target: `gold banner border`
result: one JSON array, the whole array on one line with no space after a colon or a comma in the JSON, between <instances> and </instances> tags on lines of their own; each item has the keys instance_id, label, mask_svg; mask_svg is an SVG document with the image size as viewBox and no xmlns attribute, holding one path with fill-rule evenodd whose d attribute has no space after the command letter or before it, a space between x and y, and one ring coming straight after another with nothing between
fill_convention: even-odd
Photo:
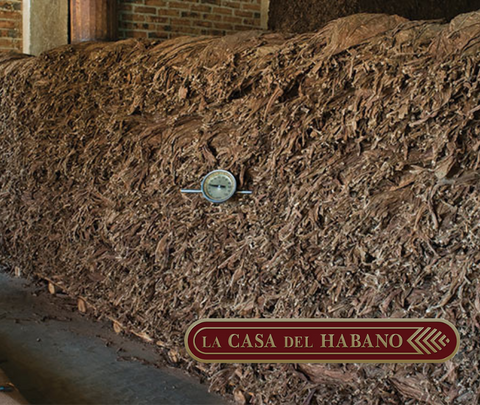
<instances>
[{"instance_id":1,"label":"gold banner border","mask_svg":"<svg viewBox=\"0 0 480 405\"><path fill-rule=\"evenodd\" d=\"M261 318L252 319L236 318L203 318L196 321L188 328L184 338L185 347L188 353L193 359L202 363L224 363L228 364L235 363L239 364L260 363L265 364L288 363L364 363L374 363L378 364L385 363L442 363L452 359L459 350L460 342L460 334L454 325L447 320L435 318L411 318L393 319L363 318L359 319L323 318L316 319L310 318L269 318L265 319ZM188 338L192 330L199 324L206 322L216 322L220 323L231 322L256 322L260 323L271 322L288 322L297 323L304 322L319 323L339 322L343 323L348 322L370 322L382 324L389 323L405 322L434 323L440 322L446 324L454 331L456 338L456 346L454 350L448 357L435 360L408 359L400 360L364 360L360 359L320 360L316 359L310 360L266 360L250 359L209 360L201 359L192 353L188 344ZM368 353L363 354L368 356Z\"/></svg>"}]
</instances>

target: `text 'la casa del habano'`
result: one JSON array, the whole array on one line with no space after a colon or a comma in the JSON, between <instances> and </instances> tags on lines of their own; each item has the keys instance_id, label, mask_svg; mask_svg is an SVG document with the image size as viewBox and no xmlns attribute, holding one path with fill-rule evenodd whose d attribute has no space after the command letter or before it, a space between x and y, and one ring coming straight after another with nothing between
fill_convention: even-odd
<instances>
[{"instance_id":1,"label":"text 'la casa del habano'","mask_svg":"<svg viewBox=\"0 0 480 405\"><path fill-rule=\"evenodd\" d=\"M203 348L226 348L239 349L254 348L258 349L265 348L343 348L399 348L403 343L403 339L401 335L397 334L366 334L362 335L353 333L343 334L320 334L314 337L310 336L301 336L297 335L277 337L274 338L272 334L266 334L258 333L254 334L242 333L233 333L227 336L202 336L201 340Z\"/></svg>"}]
</instances>

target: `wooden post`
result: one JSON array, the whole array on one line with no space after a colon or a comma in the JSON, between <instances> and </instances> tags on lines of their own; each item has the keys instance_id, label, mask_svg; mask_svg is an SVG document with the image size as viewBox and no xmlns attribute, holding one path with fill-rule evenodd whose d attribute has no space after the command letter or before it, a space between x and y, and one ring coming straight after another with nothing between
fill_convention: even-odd
<instances>
[{"instance_id":1,"label":"wooden post","mask_svg":"<svg viewBox=\"0 0 480 405\"><path fill-rule=\"evenodd\" d=\"M117 39L118 22L117 7L117 0L70 0L70 31L71 43L76 43L86 41L109 41Z\"/></svg>"}]
</instances>

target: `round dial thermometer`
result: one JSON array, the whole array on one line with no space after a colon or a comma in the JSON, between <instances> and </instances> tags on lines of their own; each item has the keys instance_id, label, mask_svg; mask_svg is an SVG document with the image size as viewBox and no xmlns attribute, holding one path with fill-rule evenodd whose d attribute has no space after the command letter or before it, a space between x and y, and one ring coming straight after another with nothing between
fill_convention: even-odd
<instances>
[{"instance_id":1,"label":"round dial thermometer","mask_svg":"<svg viewBox=\"0 0 480 405\"><path fill-rule=\"evenodd\" d=\"M223 203L232 197L235 193L244 194L251 194L251 191L237 191L237 183L233 174L225 170L214 170L206 175L202 181L200 190L192 190L182 189L181 193L202 193L207 200L214 203Z\"/></svg>"},{"instance_id":2,"label":"round dial thermometer","mask_svg":"<svg viewBox=\"0 0 480 405\"><path fill-rule=\"evenodd\" d=\"M237 187L235 178L230 172L223 170L215 170L206 175L201 184L201 189L205 198L211 202L218 203L226 201L234 195Z\"/></svg>"}]
</instances>

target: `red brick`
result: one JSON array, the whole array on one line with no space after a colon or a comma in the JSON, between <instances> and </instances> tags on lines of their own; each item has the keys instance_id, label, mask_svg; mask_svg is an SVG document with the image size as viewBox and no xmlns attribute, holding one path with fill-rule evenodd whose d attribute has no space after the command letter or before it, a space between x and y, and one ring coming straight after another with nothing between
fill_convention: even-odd
<instances>
[{"instance_id":1,"label":"red brick","mask_svg":"<svg viewBox=\"0 0 480 405\"><path fill-rule=\"evenodd\" d=\"M236 25L235 28L236 31L245 31L252 30L252 27L248 27L241 25Z\"/></svg>"},{"instance_id":2,"label":"red brick","mask_svg":"<svg viewBox=\"0 0 480 405\"><path fill-rule=\"evenodd\" d=\"M196 20L198 21L193 21L193 24L194 26L203 27L209 28L212 27L212 23L208 21L200 21Z\"/></svg>"},{"instance_id":3,"label":"red brick","mask_svg":"<svg viewBox=\"0 0 480 405\"><path fill-rule=\"evenodd\" d=\"M4 11L0 10L0 19L8 19L10 20L21 19L21 15L19 12L11 11Z\"/></svg>"},{"instance_id":4,"label":"red brick","mask_svg":"<svg viewBox=\"0 0 480 405\"><path fill-rule=\"evenodd\" d=\"M5 21L0 20L0 28L11 29L16 28L20 28L21 24L20 25L20 21L5 20Z\"/></svg>"},{"instance_id":5,"label":"red brick","mask_svg":"<svg viewBox=\"0 0 480 405\"><path fill-rule=\"evenodd\" d=\"M257 11L261 11L261 6L257 4L254 4L242 3L242 9L247 10Z\"/></svg>"},{"instance_id":6,"label":"red brick","mask_svg":"<svg viewBox=\"0 0 480 405\"><path fill-rule=\"evenodd\" d=\"M11 29L9 30L0 30L0 37L16 39L19 38L21 38L21 32L20 34L19 30Z\"/></svg>"},{"instance_id":7,"label":"red brick","mask_svg":"<svg viewBox=\"0 0 480 405\"><path fill-rule=\"evenodd\" d=\"M227 30L231 30L233 29L233 25L232 24L224 23L215 23L214 22L213 27L220 29Z\"/></svg>"},{"instance_id":8,"label":"red brick","mask_svg":"<svg viewBox=\"0 0 480 405\"><path fill-rule=\"evenodd\" d=\"M218 14L231 15L232 15L233 11L233 10L225 8L215 7L214 7L212 11L212 13Z\"/></svg>"},{"instance_id":9,"label":"red brick","mask_svg":"<svg viewBox=\"0 0 480 405\"><path fill-rule=\"evenodd\" d=\"M128 30L155 30L157 26L157 25L154 24L140 23L122 22L120 26L122 28Z\"/></svg>"},{"instance_id":10,"label":"red brick","mask_svg":"<svg viewBox=\"0 0 480 405\"><path fill-rule=\"evenodd\" d=\"M0 10L9 10L7 11L13 10L13 7L11 2L9 1L0 1Z\"/></svg>"},{"instance_id":11,"label":"red brick","mask_svg":"<svg viewBox=\"0 0 480 405\"><path fill-rule=\"evenodd\" d=\"M167 9L160 9L159 11L159 15L176 16L180 16L180 12L179 10Z\"/></svg>"},{"instance_id":12,"label":"red brick","mask_svg":"<svg viewBox=\"0 0 480 405\"><path fill-rule=\"evenodd\" d=\"M134 11L134 13L154 14L156 14L157 10L156 8L152 7L143 7L135 6Z\"/></svg>"},{"instance_id":13,"label":"red brick","mask_svg":"<svg viewBox=\"0 0 480 405\"><path fill-rule=\"evenodd\" d=\"M4 0L0 0L0 50L21 50L23 45L21 40L22 34L22 16L21 12L22 4L20 0L12 0L8 1Z\"/></svg>"},{"instance_id":14,"label":"red brick","mask_svg":"<svg viewBox=\"0 0 480 405\"><path fill-rule=\"evenodd\" d=\"M155 30L157 26L156 24L140 23L134 23L133 25L133 29L142 30Z\"/></svg>"},{"instance_id":15,"label":"red brick","mask_svg":"<svg viewBox=\"0 0 480 405\"><path fill-rule=\"evenodd\" d=\"M182 19L171 19L171 25L174 26L191 26L192 21L184 18L180 18Z\"/></svg>"},{"instance_id":16,"label":"red brick","mask_svg":"<svg viewBox=\"0 0 480 405\"><path fill-rule=\"evenodd\" d=\"M6 39L0 38L0 48L3 48L12 49L13 41L12 39Z\"/></svg>"},{"instance_id":17,"label":"red brick","mask_svg":"<svg viewBox=\"0 0 480 405\"><path fill-rule=\"evenodd\" d=\"M213 21L220 21L222 20L222 16L221 15L211 14L203 14L203 18L204 20Z\"/></svg>"},{"instance_id":18,"label":"red brick","mask_svg":"<svg viewBox=\"0 0 480 405\"><path fill-rule=\"evenodd\" d=\"M145 5L148 6L164 7L167 5L166 1L162 0L145 0Z\"/></svg>"},{"instance_id":19,"label":"red brick","mask_svg":"<svg viewBox=\"0 0 480 405\"><path fill-rule=\"evenodd\" d=\"M159 27L161 28L165 27L169 27L169 25L167 24L144 24L143 27L144 29L152 31L155 31L159 29Z\"/></svg>"},{"instance_id":20,"label":"red brick","mask_svg":"<svg viewBox=\"0 0 480 405\"><path fill-rule=\"evenodd\" d=\"M235 10L234 13L235 16L243 17L248 18L253 18L253 12L249 11Z\"/></svg>"},{"instance_id":21,"label":"red brick","mask_svg":"<svg viewBox=\"0 0 480 405\"><path fill-rule=\"evenodd\" d=\"M120 0L121 6L120 36L125 37L137 36L163 40L183 35L224 35L228 32L243 31L260 27L260 0L132 0ZM0 6L5 0L0 0Z\"/></svg>"},{"instance_id":22,"label":"red brick","mask_svg":"<svg viewBox=\"0 0 480 405\"><path fill-rule=\"evenodd\" d=\"M171 8L183 9L187 9L187 11L190 7L190 3L188 3L188 4L184 2L185 3L179 2L172 2L170 1L168 6Z\"/></svg>"},{"instance_id":23,"label":"red brick","mask_svg":"<svg viewBox=\"0 0 480 405\"><path fill-rule=\"evenodd\" d=\"M212 7L209 5L192 5L191 8L192 11L207 12L209 12L210 14Z\"/></svg>"},{"instance_id":24,"label":"red brick","mask_svg":"<svg viewBox=\"0 0 480 405\"><path fill-rule=\"evenodd\" d=\"M223 21L228 22L240 24L243 22L243 19L239 17L235 17L225 16L223 19Z\"/></svg>"},{"instance_id":25,"label":"red brick","mask_svg":"<svg viewBox=\"0 0 480 405\"><path fill-rule=\"evenodd\" d=\"M164 24L168 22L168 18L167 17L155 16L148 15L147 14L146 19L147 22L158 23Z\"/></svg>"},{"instance_id":26,"label":"red brick","mask_svg":"<svg viewBox=\"0 0 480 405\"><path fill-rule=\"evenodd\" d=\"M10 11L21 11L22 7L22 4L19 0L18 2L10 0L11 1L0 1L0 9Z\"/></svg>"},{"instance_id":27,"label":"red brick","mask_svg":"<svg viewBox=\"0 0 480 405\"><path fill-rule=\"evenodd\" d=\"M239 9L240 7L240 2L225 1L224 3L223 1L223 6L233 8Z\"/></svg>"},{"instance_id":28,"label":"red brick","mask_svg":"<svg viewBox=\"0 0 480 405\"><path fill-rule=\"evenodd\" d=\"M186 12L182 11L181 13L181 17L186 18L198 18L201 16L198 13L194 12Z\"/></svg>"}]
</instances>

